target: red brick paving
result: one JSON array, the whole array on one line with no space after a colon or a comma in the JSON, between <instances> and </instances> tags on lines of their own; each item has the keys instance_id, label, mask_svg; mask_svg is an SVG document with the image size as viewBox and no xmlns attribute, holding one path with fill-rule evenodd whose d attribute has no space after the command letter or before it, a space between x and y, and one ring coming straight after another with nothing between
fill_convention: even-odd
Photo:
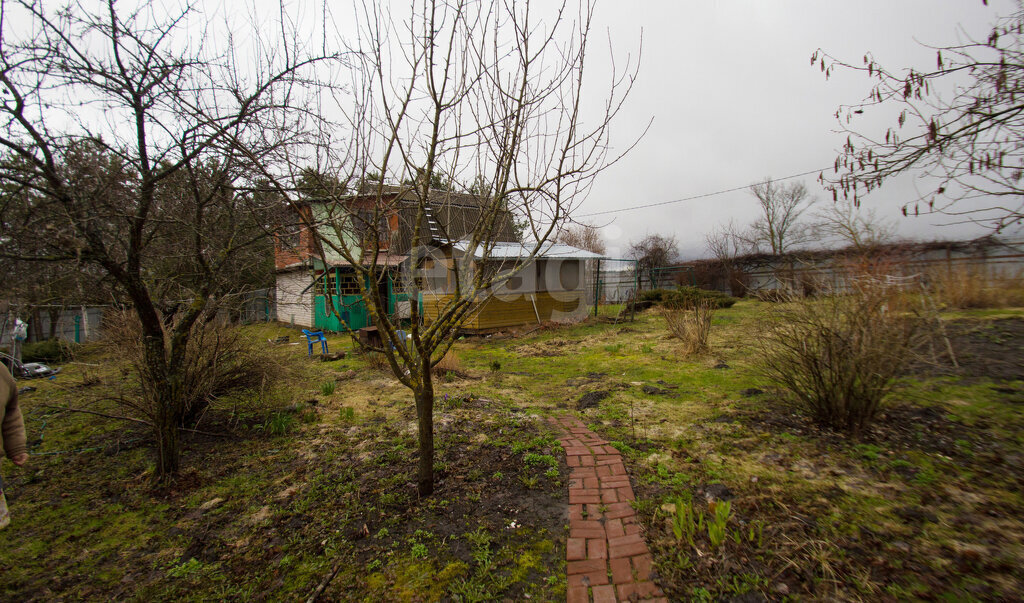
<instances>
[{"instance_id":1,"label":"red brick paving","mask_svg":"<svg viewBox=\"0 0 1024 603\"><path fill-rule=\"evenodd\" d=\"M630 503L635 497L619 452L591 431L578 418L564 416L550 419L551 423L564 433L559 439L567 455L567 464L572 470L569 482L569 508L570 532L567 544L568 603L598 603L642 600L667 601L661 589L651 580L652 558L640 532L635 512Z\"/></svg>"}]
</instances>

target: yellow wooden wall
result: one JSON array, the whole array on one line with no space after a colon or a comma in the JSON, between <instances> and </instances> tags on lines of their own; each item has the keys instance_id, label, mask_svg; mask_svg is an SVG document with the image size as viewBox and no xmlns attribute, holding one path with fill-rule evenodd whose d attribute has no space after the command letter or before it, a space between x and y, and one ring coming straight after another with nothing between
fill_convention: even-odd
<instances>
[{"instance_id":1,"label":"yellow wooden wall","mask_svg":"<svg viewBox=\"0 0 1024 603\"><path fill-rule=\"evenodd\" d=\"M537 320L530 294L522 294L510 299L503 299L499 297L493 297L485 302L478 312L469 318L462 327L466 329L487 329L509 327L527 324L535 324ZM564 313L585 314L584 292L580 291L558 292L559 299L555 299L550 293L542 292L535 293L537 311L542 321L551 320L554 314L554 318L564 317ZM428 293L423 298L423 310L425 322L429 323L436 319L439 307L450 301L450 296L434 296Z\"/></svg>"}]
</instances>

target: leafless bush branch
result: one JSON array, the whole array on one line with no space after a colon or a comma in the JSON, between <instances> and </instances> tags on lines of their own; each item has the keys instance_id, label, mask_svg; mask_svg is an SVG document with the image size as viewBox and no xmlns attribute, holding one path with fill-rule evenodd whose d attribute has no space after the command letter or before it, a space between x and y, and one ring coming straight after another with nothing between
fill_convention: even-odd
<instances>
[{"instance_id":1,"label":"leafless bush branch","mask_svg":"<svg viewBox=\"0 0 1024 603\"><path fill-rule=\"evenodd\" d=\"M196 426L213 401L224 396L247 390L262 390L282 376L284 368L274 361L264 346L245 337L238 329L215 320L197 321L193 327L181 363L184 398L180 428L191 428ZM146 377L147 365L139 321L136 315L130 311L110 312L104 323L105 343L119 357L124 359L129 367L128 391L120 399L127 415L142 419L151 424L155 422L159 408L159 393L152 388L152 380Z\"/></svg>"},{"instance_id":2,"label":"leafless bush branch","mask_svg":"<svg viewBox=\"0 0 1024 603\"><path fill-rule=\"evenodd\" d=\"M908 362L921 332L919 317L904 306L899 290L879 280L859 279L851 283L849 293L812 299L797 299L773 307L768 315L768 324L759 339L759 369L762 375L785 390L821 423L857 436L873 419L886 396L892 391L898 377Z\"/></svg>"},{"instance_id":3,"label":"leafless bush branch","mask_svg":"<svg viewBox=\"0 0 1024 603\"><path fill-rule=\"evenodd\" d=\"M708 343L712 321L716 308L714 302L707 300L700 300L691 304L679 307L663 306L660 311L672 336L680 340L683 345L683 355L688 356L706 352L710 349Z\"/></svg>"}]
</instances>

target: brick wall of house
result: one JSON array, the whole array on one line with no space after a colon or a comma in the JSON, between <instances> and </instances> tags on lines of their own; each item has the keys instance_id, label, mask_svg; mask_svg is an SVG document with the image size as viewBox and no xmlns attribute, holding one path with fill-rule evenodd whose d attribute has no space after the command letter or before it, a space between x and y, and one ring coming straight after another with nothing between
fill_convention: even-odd
<instances>
[{"instance_id":1,"label":"brick wall of house","mask_svg":"<svg viewBox=\"0 0 1024 603\"><path fill-rule=\"evenodd\" d=\"M311 257L315 248L313 232L300 220L296 219L292 227L298 231L292 234L279 235L275 237L275 267L279 270L303 263ZM307 206L299 210L308 219L310 215L310 210Z\"/></svg>"}]
</instances>

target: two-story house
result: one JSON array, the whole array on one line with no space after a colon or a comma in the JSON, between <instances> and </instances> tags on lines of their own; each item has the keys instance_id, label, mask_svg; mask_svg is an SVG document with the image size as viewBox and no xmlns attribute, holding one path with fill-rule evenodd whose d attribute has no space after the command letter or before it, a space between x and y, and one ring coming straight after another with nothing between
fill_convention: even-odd
<instances>
[{"instance_id":1,"label":"two-story house","mask_svg":"<svg viewBox=\"0 0 1024 603\"><path fill-rule=\"evenodd\" d=\"M331 203L345 203L344 213L328 202L312 200L298 206L302 220L295 220L296 226L278 238L276 248L276 292L278 320L295 325L337 331L362 328L372 323L361 295L357 274L347 260L320 241L344 236L352 249L368 235L376 237L376 262L383 277L376 283L391 315L408 316L410 304L415 302L428 323L452 294L455 275L449 272L453 257L469 262L475 269L516 270L515 276L487 294L465 327L474 331L585 314L588 306L587 262L600 256L564 245L546 245L530 265L520 267L521 259L529 255L529 248L519 243L512 213L501 209L494 218L488 253L468 249L465 241L488 212L489 199L466 193L432 190L421 213L416 192L409 187L384 185L382 193L357 194ZM421 280L412 295L410 263L437 263L432 278ZM416 228L420 246L431 249L430 258L409 258ZM344 219L330 219L333 212L344 215ZM311 224L320 230L318 237L310 230ZM363 261L373 261L367 252Z\"/></svg>"}]
</instances>

